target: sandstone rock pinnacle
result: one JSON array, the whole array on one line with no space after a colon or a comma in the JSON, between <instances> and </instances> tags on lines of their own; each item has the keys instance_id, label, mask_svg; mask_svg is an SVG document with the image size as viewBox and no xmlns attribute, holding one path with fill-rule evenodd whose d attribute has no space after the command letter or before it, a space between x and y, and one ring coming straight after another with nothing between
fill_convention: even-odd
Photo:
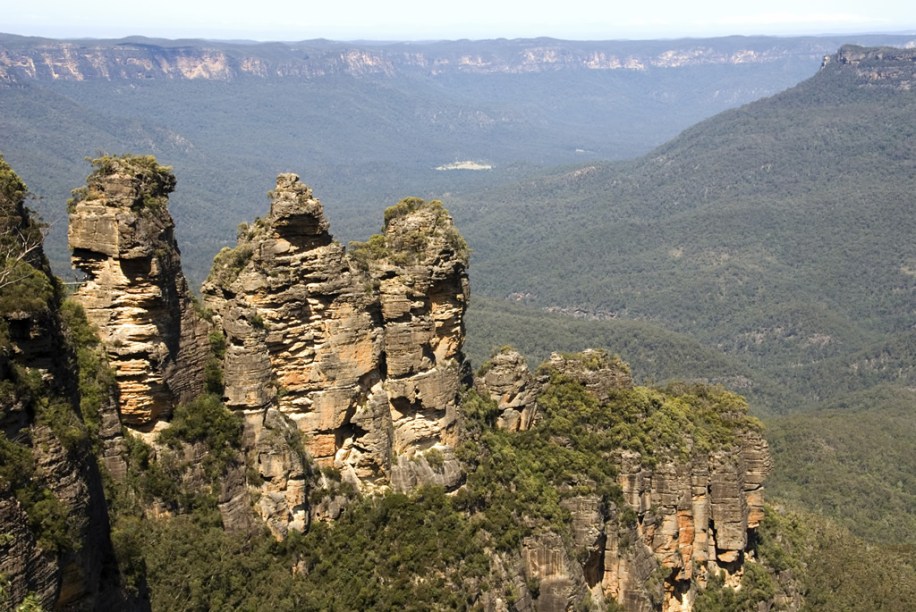
<instances>
[{"instance_id":1,"label":"sandstone rock pinnacle","mask_svg":"<svg viewBox=\"0 0 916 612\"><path fill-rule=\"evenodd\" d=\"M86 275L85 282L74 292L74 298L83 305L90 321L97 326L117 378L122 419L127 424L144 427L169 414L178 401L189 399L201 391L206 348L207 325L194 311L191 295L181 269L179 251L173 235L174 224L167 210L168 194L175 188L175 179L169 168L159 166L152 157L104 157L94 161L95 171L88 177L86 186L76 191L70 205L68 238L72 252L72 265Z\"/></svg>"},{"instance_id":2,"label":"sandstone rock pinnacle","mask_svg":"<svg viewBox=\"0 0 916 612\"><path fill-rule=\"evenodd\" d=\"M462 368L463 317L467 302L466 247L441 204L410 200L388 209L385 233L354 247L352 256L332 238L320 203L295 174L281 174L271 195L269 216L240 227L237 247L220 252L203 291L206 307L214 313L214 323L225 335L227 348L223 362L225 386L224 399L229 407L252 415L275 408L303 434L306 451L321 466L340 470L348 480L361 487L394 486L401 488L432 479L454 485L461 473L449 462ZM443 465L431 476L423 452L434 447L447 456Z\"/></svg>"}]
</instances>

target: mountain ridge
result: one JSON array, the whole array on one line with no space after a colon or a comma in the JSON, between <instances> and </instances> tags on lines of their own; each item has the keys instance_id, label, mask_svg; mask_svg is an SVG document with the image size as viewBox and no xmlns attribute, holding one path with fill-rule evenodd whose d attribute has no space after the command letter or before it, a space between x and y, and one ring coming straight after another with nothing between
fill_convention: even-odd
<instances>
[{"instance_id":1,"label":"mountain ridge","mask_svg":"<svg viewBox=\"0 0 916 612\"><path fill-rule=\"evenodd\" d=\"M510 74L563 70L615 70L638 71L704 65L750 64L803 59L819 59L834 49L840 37L802 37L787 39L758 36L658 41L568 41L548 38L472 41L402 42L379 43L314 40L295 42L255 42L243 44L194 39L172 40L143 38L59 40L0 34L0 82L12 83L42 79L79 81L89 79L126 80L158 78L175 79L233 80L239 78L319 78L337 74L356 76L393 76L399 72L417 72L435 76L451 73ZM880 41L884 44L915 45L916 37L877 35L853 37L866 43Z\"/></svg>"}]
</instances>

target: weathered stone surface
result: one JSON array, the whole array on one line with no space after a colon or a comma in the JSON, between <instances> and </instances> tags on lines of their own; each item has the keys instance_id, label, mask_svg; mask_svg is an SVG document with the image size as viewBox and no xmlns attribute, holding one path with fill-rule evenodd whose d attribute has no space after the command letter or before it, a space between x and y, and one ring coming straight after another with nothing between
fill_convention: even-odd
<instances>
[{"instance_id":1,"label":"weathered stone surface","mask_svg":"<svg viewBox=\"0 0 916 612\"><path fill-rule=\"evenodd\" d=\"M0 171L5 175L0 188L0 240L5 254L20 259L19 273L28 268L28 276L10 275L9 259L1 263L0 291L0 346L0 441L4 444L3 461L14 461L14 471L5 473L0 485L0 574L6 581L2 605L14 608L30 593L36 596L44 609L131 609L143 606L142 602L129 602L120 590L115 575L104 570L117 570L109 535L108 512L96 459L78 441L84 430L79 422L76 362L65 340L58 305L52 286L50 270L41 247L41 238L23 206L24 187L0 157ZM101 407L102 435L110 439L117 436L120 428L112 423L106 406ZM22 502L29 497L58 507L60 515ZM42 526L35 531L35 516L29 517L28 512L44 512ZM23 377L32 377L42 382L40 390L23 383ZM7 250L12 245L28 251ZM13 244L8 241L22 238L24 242ZM27 286L18 284L30 277ZM47 523L57 523L52 531Z\"/></svg>"},{"instance_id":2,"label":"weathered stone surface","mask_svg":"<svg viewBox=\"0 0 916 612\"><path fill-rule=\"evenodd\" d=\"M282 174L271 194L271 211L265 219L240 228L238 245L219 254L203 291L206 306L214 313L215 326L225 335L227 348L223 362L226 403L230 408L247 411L275 408L296 424L303 437L306 451L319 465L338 469L363 487L409 488L426 482L456 483L455 461L443 472L432 471L425 460L410 461L415 453L453 442L462 367L463 316L467 301L466 254L457 251L463 244L441 205L413 205L387 223L383 251L374 259L353 258L331 238L322 205L294 174Z\"/></svg>"},{"instance_id":3,"label":"weathered stone surface","mask_svg":"<svg viewBox=\"0 0 916 612\"><path fill-rule=\"evenodd\" d=\"M72 265L86 275L85 282L74 292L74 299L82 304L90 321L98 328L117 378L121 417L126 425L147 426L168 415L178 401L189 399L201 391L207 350L208 325L194 311L190 294L180 266L180 256L173 234L173 223L166 206L168 193L174 188L174 178L168 169L156 165L152 158L104 158L98 163L85 188L78 192L70 212L68 236L72 254Z\"/></svg>"},{"instance_id":4,"label":"weathered stone surface","mask_svg":"<svg viewBox=\"0 0 916 612\"><path fill-rule=\"evenodd\" d=\"M466 245L455 229L447 212L438 202L425 203L409 198L387 212L384 234L387 256L369 264L370 271L378 283L383 329L383 348L386 366L385 385L392 416L394 454L411 457L415 452L440 443L451 444L455 442L455 427L463 363L464 315L469 296ZM399 461L392 466L392 470L412 469L408 462ZM414 477L392 475L403 483Z\"/></svg>"},{"instance_id":5,"label":"weathered stone surface","mask_svg":"<svg viewBox=\"0 0 916 612\"><path fill-rule=\"evenodd\" d=\"M536 402L537 386L522 355L513 349L504 348L492 356L484 367L484 372L478 376L475 382L478 391L496 401L501 413L497 421L497 427L510 431L524 431L528 429L536 413Z\"/></svg>"},{"instance_id":6,"label":"weathered stone surface","mask_svg":"<svg viewBox=\"0 0 916 612\"><path fill-rule=\"evenodd\" d=\"M665 597L662 609L680 609L696 597L692 583L704 585L710 573L737 571L740 566L732 565L742 560L748 545L748 530L757 528L763 515L763 482L771 466L765 440L756 431L739 432L738 442L729 449L695 455L690 461L665 461L651 468L645 466L638 452L621 452L619 482L626 502L640 517L635 535L653 554L660 566L671 572L665 583ZM626 593L617 586L608 592L619 601L626 599ZM605 574L607 585L619 585L623 577ZM607 568L612 574L621 571L620 567Z\"/></svg>"},{"instance_id":7,"label":"weathered stone surface","mask_svg":"<svg viewBox=\"0 0 916 612\"><path fill-rule=\"evenodd\" d=\"M29 519L11 491L5 491L0 494L0 524L3 528L4 539L0 548L0 572L8 581L8 596L11 602L21 602L27 594L34 593L44 605L53 605L57 600L58 582L61 575L61 568L55 554L44 550L39 546L34 535L29 528Z\"/></svg>"},{"instance_id":8,"label":"weathered stone surface","mask_svg":"<svg viewBox=\"0 0 916 612\"><path fill-rule=\"evenodd\" d=\"M534 608L540 612L563 612L573 608L575 602L587 597L585 589L581 566L568 557L564 543L560 536L552 533L547 533L539 536L526 538L522 544L522 559L525 577L530 589L535 587L538 595L534 598Z\"/></svg>"},{"instance_id":9,"label":"weathered stone surface","mask_svg":"<svg viewBox=\"0 0 916 612\"><path fill-rule=\"evenodd\" d=\"M387 427L377 407L385 403L379 368L381 340L377 299L365 288L371 284L367 274L352 270L343 248L331 239L320 203L295 175L280 175L271 197L271 215L249 227L241 228L239 246L218 256L203 292L206 306L215 313L214 320L225 335L228 347L224 361L225 399L230 408L250 411L274 407L290 419L304 436L306 451L321 465L333 465L337 458L349 460L363 478L385 477L389 468L388 445L377 429L362 430L352 422ZM258 426L249 418L256 439ZM300 507L305 501L297 500L291 507ZM368 438L364 445L358 439L365 434Z\"/></svg>"},{"instance_id":10,"label":"weathered stone surface","mask_svg":"<svg viewBox=\"0 0 916 612\"><path fill-rule=\"evenodd\" d=\"M448 490L454 490L463 480L464 474L462 465L454 456L450 447L442 445L438 447L432 447L424 453L416 453L409 457L403 454L397 456L397 462L392 471L391 486L394 491L408 492L421 485L430 484L441 486Z\"/></svg>"},{"instance_id":11,"label":"weathered stone surface","mask_svg":"<svg viewBox=\"0 0 916 612\"><path fill-rule=\"evenodd\" d=\"M243 438L249 461L262 482L256 490L257 501L254 510L277 538L284 538L290 530L303 531L308 523L307 492L307 464L296 427L276 409L264 411L249 412L245 414L245 426Z\"/></svg>"}]
</instances>

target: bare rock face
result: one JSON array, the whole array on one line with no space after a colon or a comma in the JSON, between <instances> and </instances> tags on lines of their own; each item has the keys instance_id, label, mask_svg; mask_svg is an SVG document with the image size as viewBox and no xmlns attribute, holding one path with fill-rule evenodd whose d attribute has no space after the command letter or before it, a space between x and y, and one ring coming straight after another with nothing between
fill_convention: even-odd
<instances>
[{"instance_id":1,"label":"bare rock face","mask_svg":"<svg viewBox=\"0 0 916 612\"><path fill-rule=\"evenodd\" d=\"M369 269L378 288L383 331L384 382L392 424L392 451L395 455L410 457L427 449L455 444L458 398L465 365L461 349L464 338L464 316L469 296L469 286L466 272L467 247L445 209L437 202L428 203L410 198L387 210L383 237L386 251L381 258L369 262ZM393 467L393 479L416 463L398 461ZM444 462L443 467L454 474L459 471L457 465ZM453 488L457 481L440 472Z\"/></svg>"},{"instance_id":2,"label":"bare rock face","mask_svg":"<svg viewBox=\"0 0 916 612\"><path fill-rule=\"evenodd\" d=\"M230 408L252 414L275 408L301 432L306 452L322 467L338 469L357 487L389 486L409 488L425 481L455 484L459 470L447 446L452 442L462 367L463 316L467 301L466 254L457 252L463 244L442 206L414 201L391 213L384 236L373 237L373 250L364 245L353 258L330 235L322 206L295 174L282 174L271 194L270 215L240 228L238 245L219 254L203 291L206 307L214 313L214 323L225 334L224 399ZM252 424L251 437L259 438L258 426ZM424 460L418 455L436 451Z\"/></svg>"},{"instance_id":3,"label":"bare rock face","mask_svg":"<svg viewBox=\"0 0 916 612\"><path fill-rule=\"evenodd\" d=\"M148 426L169 415L177 401L190 399L203 388L203 367L207 352L208 325L194 311L190 294L180 266L180 256L173 234L173 222L167 210L167 196L174 189L175 179L169 169L158 165L152 157L102 158L94 162L96 169L88 178L86 187L76 191L70 206L68 238L72 252L72 264L87 276L73 296L85 308L88 318L98 329L117 377L121 417L124 423L133 426Z\"/></svg>"},{"instance_id":4,"label":"bare rock face","mask_svg":"<svg viewBox=\"0 0 916 612\"><path fill-rule=\"evenodd\" d=\"M744 431L730 448L697 455L689 462L669 461L647 468L638 452L622 453L619 480L626 502L638 515L636 538L652 551L665 576L665 601L663 609L678 609L696 596L692 583L705 586L711 573L738 579L749 550L748 535L758 527L763 517L763 482L770 468L770 460L765 440L756 431ZM620 586L628 569L618 559L606 564L604 582L623 600L634 597Z\"/></svg>"},{"instance_id":5,"label":"bare rock face","mask_svg":"<svg viewBox=\"0 0 916 612\"><path fill-rule=\"evenodd\" d=\"M509 347L505 347L493 355L484 366L475 381L478 391L496 401L501 413L497 420L497 427L510 431L524 431L529 428L536 414L536 403L537 385L522 355Z\"/></svg>"},{"instance_id":6,"label":"bare rock face","mask_svg":"<svg viewBox=\"0 0 916 612\"><path fill-rule=\"evenodd\" d=\"M844 45L833 56L825 56L821 68L852 76L859 88L875 88L909 92L916 86L916 52L911 48L895 48L891 47L867 48L854 45Z\"/></svg>"},{"instance_id":7,"label":"bare rock face","mask_svg":"<svg viewBox=\"0 0 916 612\"><path fill-rule=\"evenodd\" d=\"M723 576L726 584L738 584L745 564L754 556L752 535L763 518L763 484L771 466L767 445L759 431L740 418L724 415L721 426L731 428L730 441L700 446L686 429L681 435L681 449L669 453L664 447L653 448L653 457L629 449L614 452L623 504L603 504L597 496L589 495L567 498L562 504L570 514L572 543L566 554L579 560L581 565L561 572L560 553L553 553L553 581L558 585L568 580L588 587L592 603L601 606L612 599L628 610L691 610L699 587L704 589L711 575ZM601 351L589 350L574 354L553 354L540 372L542 391L556 380L575 380L602 402L616 390L634 389L628 370L623 363ZM560 589L548 599L562 607L562 594L574 592ZM523 551L523 559L529 566L532 558L540 560ZM479 383L480 387L491 392L494 387ZM538 597L534 602L539 609L542 602Z\"/></svg>"},{"instance_id":8,"label":"bare rock face","mask_svg":"<svg viewBox=\"0 0 916 612\"><path fill-rule=\"evenodd\" d=\"M0 361L0 562L0 576L3 580L3 606L17 607L29 593L46 609L131 609L117 586L117 570L108 530L108 512L98 467L86 443L86 429L80 419L76 396L78 375L69 346L64 337L59 307L59 296L42 249L41 233L23 206L26 188L0 157Z\"/></svg>"},{"instance_id":9,"label":"bare rock face","mask_svg":"<svg viewBox=\"0 0 916 612\"><path fill-rule=\"evenodd\" d=\"M306 459L295 452L298 443L319 465L332 466L339 449L352 447L363 432L350 422L372 415L383 400L378 367L380 336L376 303L366 289L368 278L351 273L343 247L333 241L320 204L294 174L279 175L268 217L240 227L238 247L220 252L203 290L205 306L212 312L215 325L225 338L225 354L222 361L225 405L245 414L245 447L262 480L257 511L276 535L282 537L289 528L302 530L307 522ZM363 478L379 477L386 472L385 456L355 452L354 467ZM379 444L386 450L385 440L369 439L363 446L370 449Z\"/></svg>"},{"instance_id":10,"label":"bare rock face","mask_svg":"<svg viewBox=\"0 0 916 612\"><path fill-rule=\"evenodd\" d=\"M309 522L309 509L306 502L308 491L307 481L309 476L307 463L296 427L274 408L264 411L246 413L243 445L247 450L249 460L262 482L259 488L254 510L275 537L284 539L290 530L304 531Z\"/></svg>"},{"instance_id":11,"label":"bare rock face","mask_svg":"<svg viewBox=\"0 0 916 612\"><path fill-rule=\"evenodd\" d=\"M540 612L563 612L573 608L576 601L581 599L584 594L584 583L581 566L569 558L562 537L551 532L527 538L522 542L522 559L526 581L530 590L535 590L537 595L534 604L534 609Z\"/></svg>"}]
</instances>

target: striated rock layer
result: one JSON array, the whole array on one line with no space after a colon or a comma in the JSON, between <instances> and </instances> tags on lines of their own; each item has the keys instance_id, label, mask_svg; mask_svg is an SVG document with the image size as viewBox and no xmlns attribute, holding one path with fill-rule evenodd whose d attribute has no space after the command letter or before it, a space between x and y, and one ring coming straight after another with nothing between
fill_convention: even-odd
<instances>
[{"instance_id":1,"label":"striated rock layer","mask_svg":"<svg viewBox=\"0 0 916 612\"><path fill-rule=\"evenodd\" d=\"M295 174L282 174L272 192L269 216L239 228L239 245L219 253L203 290L204 302L225 339L223 398L229 408L245 413L250 439L262 440L262 423L293 423L310 457L321 467L335 469L357 487L409 489L426 481L454 487L462 476L451 452L462 371L463 318L468 296L466 249L441 205L413 200L393 208L384 234L359 247L353 258L331 237L321 204ZM285 482L261 498L262 516L274 514L278 506L300 509L291 514L291 526L301 528L305 503L290 491L304 492L304 486L287 484L305 476L300 472L290 475L261 452L257 463L267 483ZM431 466L425 455L433 449L439 453Z\"/></svg>"},{"instance_id":2,"label":"striated rock layer","mask_svg":"<svg viewBox=\"0 0 916 612\"><path fill-rule=\"evenodd\" d=\"M43 609L149 609L143 601L131 601L121 590L116 562L109 534L109 518L99 467L86 445L87 430L82 421L77 397L78 377L71 345L67 342L61 317L59 291L43 253L40 229L23 207L26 188L0 156L0 535L0 609L13 609L29 597ZM107 406L101 406L99 417L110 425L113 415ZM104 424L102 436L114 435Z\"/></svg>"},{"instance_id":3,"label":"striated rock layer","mask_svg":"<svg viewBox=\"0 0 916 612\"><path fill-rule=\"evenodd\" d=\"M309 463L338 472L356 488L408 490L426 482L455 488L463 476L452 451L463 367L464 313L468 299L467 248L440 203L409 199L386 212L385 231L351 255L331 237L321 204L294 174L279 175L267 217L240 227L238 246L219 253L203 290L204 309L194 309L182 272L166 200L175 183L172 173L148 157L103 158L94 162L96 170L71 202L69 235L74 265L88 276L74 294L97 329L115 373L122 422L140 431L167 429L173 407L206 391L221 393L225 406L243 415L243 453L255 479L219 496L226 526L248 524L239 504L246 487L253 488L256 511L278 537L307 526Z\"/></svg>"},{"instance_id":4,"label":"striated rock layer","mask_svg":"<svg viewBox=\"0 0 916 612\"><path fill-rule=\"evenodd\" d=\"M699 589L705 588L711 575L721 576L727 585L738 585L747 562L754 562L754 538L763 516L763 484L771 466L767 443L756 428L741 426L741 419L734 418L732 441L701 448L685 430L681 435L684 448L671 454L660 447L651 458L633 450L619 450L614 458L623 503L608 503L596 495L577 495L564 500L561 505L569 512L571 541L565 542L558 533L548 532L524 539L515 584L537 584L537 598L517 605L518 609L565 610L581 601L585 589L594 605L614 600L629 611L691 610ZM550 372L574 380L602 403L617 391L634 388L626 365L602 352L589 350L573 355L553 354L534 380L518 354L506 348L491 359L476 388L496 401L501 411L496 425L514 432L526 411L535 415L529 427L538 425L537 396L550 387Z\"/></svg>"},{"instance_id":5,"label":"striated rock layer","mask_svg":"<svg viewBox=\"0 0 916 612\"><path fill-rule=\"evenodd\" d=\"M461 350L468 297L467 247L441 203L409 198L386 210L383 232L347 250L332 238L321 204L295 174L278 176L267 217L239 227L238 246L219 253L203 290L202 315L193 309L180 269L165 201L174 184L171 174L148 158L102 160L72 209L70 234L75 263L89 278L76 294L97 326L117 376L123 420L139 429L160 431L175 404L205 391L220 393L224 405L242 417L241 453L229 463L215 494L226 528L253 529L252 510L278 539L307 527L310 520L333 520L347 503L343 489L407 491L429 482L455 491L464 481L463 467L456 457L459 393L470 382ZM695 397L697 411L707 402L716 434L693 430L683 406L640 429L665 402L681 393L635 388L627 365L599 350L553 357L533 374L518 353L507 348L495 353L476 382L478 393L495 401L494 424L512 435L531 435L549 417L545 394L572 381L593 400L598 420L589 426L610 437L627 430L618 448L597 456L615 466L620 497L589 493L589 482L562 492L560 505L569 518L568 532L554 526L530 533L516 552L493 554L493 578L520 594L515 609L564 610L587 601L600 607L613 600L630 610L687 610L713 574L735 586L754 555L755 532L763 516L763 483L770 466L766 443L731 395ZM205 448L199 444L158 450L180 454L192 489L204 481ZM493 593L480 600L485 608L504 609L506 602ZM631 412L622 417L606 411L614 407ZM315 486L325 488L324 495L309 496ZM0 504L0 513L16 513L14 508Z\"/></svg>"},{"instance_id":6,"label":"striated rock layer","mask_svg":"<svg viewBox=\"0 0 916 612\"><path fill-rule=\"evenodd\" d=\"M207 353L207 325L194 311L191 295L181 269L179 251L173 235L174 225L166 206L168 194L174 189L175 179L168 168L160 167L152 157L105 158L95 161L96 170L88 179L86 187L76 191L70 205L68 238L72 253L72 265L86 275L85 282L74 292L74 299L82 304L90 321L96 325L117 378L121 417L126 425L145 426L169 415L176 402L190 399L203 388L203 368Z\"/></svg>"}]
</instances>

